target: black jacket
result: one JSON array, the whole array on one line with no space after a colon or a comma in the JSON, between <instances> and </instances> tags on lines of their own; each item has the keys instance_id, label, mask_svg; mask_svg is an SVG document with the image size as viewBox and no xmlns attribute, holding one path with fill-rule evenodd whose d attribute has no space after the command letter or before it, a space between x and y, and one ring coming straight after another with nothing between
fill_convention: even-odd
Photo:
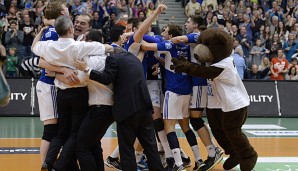
<instances>
[{"instance_id":1,"label":"black jacket","mask_svg":"<svg viewBox=\"0 0 298 171\"><path fill-rule=\"evenodd\" d=\"M100 83L107 85L113 82L114 90L114 97L113 116L116 122L120 122L124 120L133 114L140 110L148 107L152 108L152 105L150 96L144 76L144 73L142 64L137 57L132 54L128 52L123 52L107 57L106 61L105 70L102 72L92 70L90 74L90 79L94 80Z\"/></svg>"},{"instance_id":2,"label":"black jacket","mask_svg":"<svg viewBox=\"0 0 298 171\"><path fill-rule=\"evenodd\" d=\"M267 75L270 70L268 67L266 68L262 71L257 71L257 73L253 73L252 71L248 71L247 74L247 76L243 78L248 79L262 79Z\"/></svg>"}]
</instances>

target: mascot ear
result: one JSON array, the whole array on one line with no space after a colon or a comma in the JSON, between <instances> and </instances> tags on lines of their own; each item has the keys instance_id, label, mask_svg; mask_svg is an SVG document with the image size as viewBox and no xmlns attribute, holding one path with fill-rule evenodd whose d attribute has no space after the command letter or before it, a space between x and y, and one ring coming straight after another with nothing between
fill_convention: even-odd
<instances>
[{"instance_id":1,"label":"mascot ear","mask_svg":"<svg viewBox=\"0 0 298 171\"><path fill-rule=\"evenodd\" d=\"M217 30L216 32L216 36L222 43L223 44L227 47L226 48L228 54L225 54L229 56L232 52L233 48L233 38L226 32L222 30Z\"/></svg>"},{"instance_id":2,"label":"mascot ear","mask_svg":"<svg viewBox=\"0 0 298 171\"><path fill-rule=\"evenodd\" d=\"M194 56L198 62L203 63L207 62L211 62L213 61L213 57L211 52L208 47L202 44L198 44L194 49Z\"/></svg>"}]
</instances>

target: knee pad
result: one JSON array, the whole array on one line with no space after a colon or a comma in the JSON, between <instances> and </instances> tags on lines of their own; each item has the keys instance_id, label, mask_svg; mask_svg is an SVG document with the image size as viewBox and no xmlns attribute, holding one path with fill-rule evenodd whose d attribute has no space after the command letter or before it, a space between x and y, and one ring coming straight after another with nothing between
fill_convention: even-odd
<instances>
[{"instance_id":1,"label":"knee pad","mask_svg":"<svg viewBox=\"0 0 298 171\"><path fill-rule=\"evenodd\" d=\"M51 141L56 134L58 129L58 125L56 124L47 124L49 125L44 125L44 129L42 139L47 141L50 142L51 142Z\"/></svg>"},{"instance_id":2,"label":"knee pad","mask_svg":"<svg viewBox=\"0 0 298 171\"><path fill-rule=\"evenodd\" d=\"M190 117L189 120L190 118L190 122L194 130L197 131L203 127L205 126L204 121L202 118L194 118Z\"/></svg>"},{"instance_id":3,"label":"knee pad","mask_svg":"<svg viewBox=\"0 0 298 171\"><path fill-rule=\"evenodd\" d=\"M160 131L164 130L164 126L163 119L159 118L157 119L155 119L154 122L154 127L156 132L160 132Z\"/></svg>"}]
</instances>

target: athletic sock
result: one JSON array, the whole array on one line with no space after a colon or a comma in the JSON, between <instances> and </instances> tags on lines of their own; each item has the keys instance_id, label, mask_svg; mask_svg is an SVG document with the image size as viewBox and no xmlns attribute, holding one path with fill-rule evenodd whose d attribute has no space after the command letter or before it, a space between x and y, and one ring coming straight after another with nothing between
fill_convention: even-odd
<instances>
[{"instance_id":1,"label":"athletic sock","mask_svg":"<svg viewBox=\"0 0 298 171\"><path fill-rule=\"evenodd\" d=\"M188 155L184 152L182 148L180 148L181 157L186 158L188 158Z\"/></svg>"},{"instance_id":2,"label":"athletic sock","mask_svg":"<svg viewBox=\"0 0 298 171\"><path fill-rule=\"evenodd\" d=\"M181 166L183 163L181 158L180 149L181 148L176 148L171 150L175 161L175 163L177 166Z\"/></svg>"},{"instance_id":3,"label":"athletic sock","mask_svg":"<svg viewBox=\"0 0 298 171\"><path fill-rule=\"evenodd\" d=\"M160 131L159 130L158 134L162 145L165 153L165 157L168 158L173 157L169 144L169 142L168 142L166 134L164 130Z\"/></svg>"},{"instance_id":4,"label":"athletic sock","mask_svg":"<svg viewBox=\"0 0 298 171\"><path fill-rule=\"evenodd\" d=\"M195 159L195 161L197 161L201 159L202 159L200 155L199 149L196 137L192 130L188 130L190 131L185 132L185 135L190 146L193 152Z\"/></svg>"},{"instance_id":5,"label":"athletic sock","mask_svg":"<svg viewBox=\"0 0 298 171\"><path fill-rule=\"evenodd\" d=\"M195 159L195 161L201 160L202 158L200 154L200 151L198 145L194 145L196 146L192 146L191 148L193 152Z\"/></svg>"},{"instance_id":6,"label":"athletic sock","mask_svg":"<svg viewBox=\"0 0 298 171\"><path fill-rule=\"evenodd\" d=\"M214 145L212 144L208 146L206 146L206 148L208 152L208 156L210 157L214 157L216 152L215 149Z\"/></svg>"}]
</instances>

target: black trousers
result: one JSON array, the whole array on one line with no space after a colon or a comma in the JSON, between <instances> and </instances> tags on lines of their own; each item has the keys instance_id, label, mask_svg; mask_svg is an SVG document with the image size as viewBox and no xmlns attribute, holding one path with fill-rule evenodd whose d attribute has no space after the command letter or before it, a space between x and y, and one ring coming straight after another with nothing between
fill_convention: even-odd
<instances>
[{"instance_id":1,"label":"black trousers","mask_svg":"<svg viewBox=\"0 0 298 171\"><path fill-rule=\"evenodd\" d=\"M76 154L78 158L82 171L104 171L104 166L102 153L102 149L99 140L101 140L104 135L109 127L114 121L112 113L112 106L100 105L102 106L91 106L91 107L87 115L83 121L77 135L77 139Z\"/></svg>"},{"instance_id":2,"label":"black trousers","mask_svg":"<svg viewBox=\"0 0 298 171\"><path fill-rule=\"evenodd\" d=\"M63 90L58 88L57 97L57 110L59 115L58 122L58 130L57 134L50 143L50 147L46 157L46 162L52 165L55 163L54 168L58 171L63 170L67 170L67 167L75 157L74 155L74 151L76 140L77 132L80 126L83 119L86 115L89 109L88 102L88 92L87 87L81 87L77 88L71 88ZM58 160L56 161L59 151L63 145L63 149Z\"/></svg>"},{"instance_id":3,"label":"black trousers","mask_svg":"<svg viewBox=\"0 0 298 171\"><path fill-rule=\"evenodd\" d=\"M119 146L121 165L123 171L133 171L137 170L137 166L135 156L135 152L133 145L137 137L143 147L147 157L148 161L148 166L150 171L162 171L163 167L158 153L152 117L152 108L146 108L135 113L123 121L117 123L118 142Z\"/></svg>"}]
</instances>

